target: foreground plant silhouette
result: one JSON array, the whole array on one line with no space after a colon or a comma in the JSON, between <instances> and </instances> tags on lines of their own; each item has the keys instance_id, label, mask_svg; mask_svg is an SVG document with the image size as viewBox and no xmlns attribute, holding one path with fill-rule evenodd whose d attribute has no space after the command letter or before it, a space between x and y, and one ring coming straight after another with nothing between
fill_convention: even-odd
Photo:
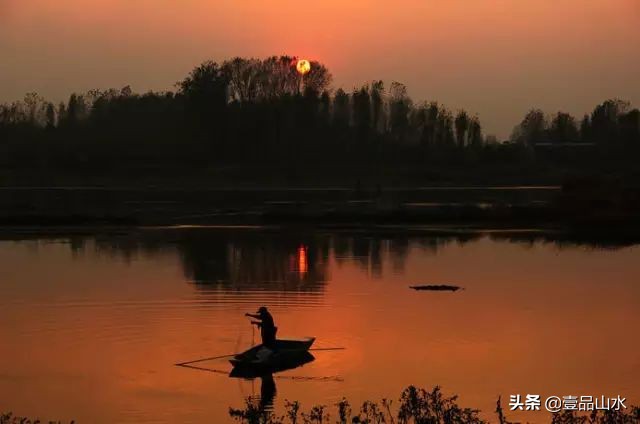
<instances>
[{"instance_id":1,"label":"foreground plant silhouette","mask_svg":"<svg viewBox=\"0 0 640 424\"><path fill-rule=\"evenodd\" d=\"M350 423L371 424L477 424L490 422L479 417L479 410L458 406L457 395L449 396L443 394L440 387L436 386L430 391L409 385L402 393L397 407L393 406L393 401L384 398L379 402L365 401L356 412L345 397L334 405L337 417L333 418L325 405L314 406L307 412L303 411L299 402L285 401L285 413L281 416L270 411L259 408L251 399L247 399L243 410L230 408L229 413L236 421L245 424L327 424L331 423L344 424ZM616 411L594 411L589 415L578 415L573 410L549 415L549 422L553 424L640 424L640 407L631 407L626 410ZM496 410L496 421L502 424L511 424L502 407L500 398L498 398Z\"/></svg>"},{"instance_id":2,"label":"foreground plant silhouette","mask_svg":"<svg viewBox=\"0 0 640 424\"><path fill-rule=\"evenodd\" d=\"M261 407L249 397L245 401L245 407L241 409L229 408L229 415L238 422L244 424L346 424L350 423L363 424L482 424L490 422L497 422L501 424L514 424L506 416L499 396L496 405L496 419L486 420L479 417L480 410L462 407L457 404L458 395L448 396L443 394L440 387L436 386L430 391L409 385L402 393L396 408L392 400L382 399L379 403L366 400L356 412L345 397L330 408L336 415L334 419L326 405L317 405L306 411L302 410L301 405L298 401L285 401L285 415L278 415L271 411ZM580 415L573 411L567 411L551 414L548 418L549 424L640 424L640 407L631 406L625 410L593 411L586 415ZM0 414L0 424L61 424L61 421L43 421L14 416L11 412Z\"/></svg>"},{"instance_id":3,"label":"foreground plant silhouette","mask_svg":"<svg viewBox=\"0 0 640 424\"><path fill-rule=\"evenodd\" d=\"M62 424L62 421L42 421L38 419L32 420L28 418L24 417L19 417L14 415L10 412L6 413L0 413L0 424ZM70 424L74 424L75 422L71 420Z\"/></svg>"}]
</instances>

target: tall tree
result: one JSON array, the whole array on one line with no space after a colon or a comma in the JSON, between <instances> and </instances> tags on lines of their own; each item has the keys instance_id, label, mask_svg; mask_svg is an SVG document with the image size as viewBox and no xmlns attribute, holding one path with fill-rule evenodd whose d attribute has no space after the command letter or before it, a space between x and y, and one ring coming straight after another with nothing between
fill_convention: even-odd
<instances>
[{"instance_id":1,"label":"tall tree","mask_svg":"<svg viewBox=\"0 0 640 424\"><path fill-rule=\"evenodd\" d=\"M372 125L374 132L378 133L384 131L385 127L384 116L384 85L383 81L378 80L371 83L370 89L370 93L372 109Z\"/></svg>"},{"instance_id":2,"label":"tall tree","mask_svg":"<svg viewBox=\"0 0 640 424\"><path fill-rule=\"evenodd\" d=\"M368 86L364 86L359 89L355 90L352 95L353 107L353 119L357 132L359 141L364 142L368 137L369 131L371 128L371 104Z\"/></svg>"},{"instance_id":3,"label":"tall tree","mask_svg":"<svg viewBox=\"0 0 640 424\"><path fill-rule=\"evenodd\" d=\"M185 79L178 83L181 93L199 107L206 108L212 105L220 106L226 104L227 100L227 91L228 83L227 78L218 64L212 61L208 61L193 69Z\"/></svg>"},{"instance_id":4,"label":"tall tree","mask_svg":"<svg viewBox=\"0 0 640 424\"><path fill-rule=\"evenodd\" d=\"M563 143L579 141L579 132L575 118L568 113L558 112L553 118L549 130L549 137L552 142Z\"/></svg>"},{"instance_id":5,"label":"tall tree","mask_svg":"<svg viewBox=\"0 0 640 424\"><path fill-rule=\"evenodd\" d=\"M592 140L591 133L591 123L590 116L586 113L581 121L580 128L580 140L583 142L589 142Z\"/></svg>"},{"instance_id":6,"label":"tall tree","mask_svg":"<svg viewBox=\"0 0 640 424\"><path fill-rule=\"evenodd\" d=\"M458 147L462 148L465 147L467 135L469 129L470 121L468 114L464 110L460 110L456 116L455 121L456 139Z\"/></svg>"},{"instance_id":7,"label":"tall tree","mask_svg":"<svg viewBox=\"0 0 640 424\"><path fill-rule=\"evenodd\" d=\"M54 105L50 102L47 102L46 105L46 113L45 111L46 117L46 127L50 129L55 127L56 125L56 114Z\"/></svg>"},{"instance_id":8,"label":"tall tree","mask_svg":"<svg viewBox=\"0 0 640 424\"><path fill-rule=\"evenodd\" d=\"M546 141L546 135L548 127L547 121L543 111L539 109L531 109L525 116L519 125L515 128L511 138L513 142L522 143L528 145L532 145L539 142Z\"/></svg>"},{"instance_id":9,"label":"tall tree","mask_svg":"<svg viewBox=\"0 0 640 424\"><path fill-rule=\"evenodd\" d=\"M322 64L316 61L311 61L310 63L311 67L309 72L303 76L303 84L305 91L310 90L318 94L320 94L328 88L332 81L332 76L328 69Z\"/></svg>"},{"instance_id":10,"label":"tall tree","mask_svg":"<svg viewBox=\"0 0 640 424\"><path fill-rule=\"evenodd\" d=\"M452 147L455 143L455 138L453 128L453 123L454 119L452 113L448 110L443 108L439 111L437 125L438 140L437 142L439 146L444 147Z\"/></svg>"},{"instance_id":11,"label":"tall tree","mask_svg":"<svg viewBox=\"0 0 640 424\"><path fill-rule=\"evenodd\" d=\"M38 94L39 93L32 92L26 94L24 98L24 103L26 107L27 114L29 123L35 126L44 125L43 113L45 108L43 97Z\"/></svg>"},{"instance_id":12,"label":"tall tree","mask_svg":"<svg viewBox=\"0 0 640 424\"><path fill-rule=\"evenodd\" d=\"M229 83L229 96L231 100L235 100L241 102L257 100L262 93L260 91L260 74L262 70L261 62L256 59L246 59L238 57L225 61L221 66L221 71Z\"/></svg>"},{"instance_id":13,"label":"tall tree","mask_svg":"<svg viewBox=\"0 0 640 424\"><path fill-rule=\"evenodd\" d=\"M619 117L629 109L630 105L628 102L617 99L610 99L595 107L591 115L591 131L595 141L602 144L606 143L615 144L619 141Z\"/></svg>"},{"instance_id":14,"label":"tall tree","mask_svg":"<svg viewBox=\"0 0 640 424\"><path fill-rule=\"evenodd\" d=\"M349 95L345 91L340 88L336 92L333 101L333 123L336 128L342 129L347 128L350 124L350 102Z\"/></svg>"},{"instance_id":15,"label":"tall tree","mask_svg":"<svg viewBox=\"0 0 640 424\"><path fill-rule=\"evenodd\" d=\"M261 90L264 96L271 99L280 98L286 95L292 95L300 93L301 82L301 78L296 69L296 62L295 58L288 56L272 56L262 61L261 65L262 69L260 75L260 82Z\"/></svg>"},{"instance_id":16,"label":"tall tree","mask_svg":"<svg viewBox=\"0 0 640 424\"><path fill-rule=\"evenodd\" d=\"M634 109L620 116L619 120L620 128L620 136L625 146L637 148L640 147L640 110Z\"/></svg>"},{"instance_id":17,"label":"tall tree","mask_svg":"<svg viewBox=\"0 0 640 424\"><path fill-rule=\"evenodd\" d=\"M479 117L475 116L471 118L469 126L469 142L471 146L479 147L483 142L482 127L478 118Z\"/></svg>"},{"instance_id":18,"label":"tall tree","mask_svg":"<svg viewBox=\"0 0 640 424\"><path fill-rule=\"evenodd\" d=\"M67 123L71 125L75 125L86 118L89 112L84 96L73 93L70 97L67 105L66 112Z\"/></svg>"},{"instance_id":19,"label":"tall tree","mask_svg":"<svg viewBox=\"0 0 640 424\"><path fill-rule=\"evenodd\" d=\"M390 88L389 111L390 131L395 137L401 141L405 138L408 129L409 117L409 113L413 104L407 93L407 89L405 85L398 82L393 82Z\"/></svg>"}]
</instances>

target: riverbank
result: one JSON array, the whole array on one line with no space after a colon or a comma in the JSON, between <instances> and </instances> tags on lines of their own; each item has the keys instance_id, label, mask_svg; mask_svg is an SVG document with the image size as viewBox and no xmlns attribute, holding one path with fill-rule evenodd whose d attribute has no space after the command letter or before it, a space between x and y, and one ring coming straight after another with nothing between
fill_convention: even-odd
<instances>
[{"instance_id":1,"label":"riverbank","mask_svg":"<svg viewBox=\"0 0 640 424\"><path fill-rule=\"evenodd\" d=\"M640 233L640 197L638 190L626 187L617 181L573 181L562 186L452 186L396 187L369 186L345 187L185 187L179 188L149 187L0 187L0 227L124 227L192 225L296 225L326 228L419 225L496 228L545 228L587 232L626 233Z\"/></svg>"}]
</instances>

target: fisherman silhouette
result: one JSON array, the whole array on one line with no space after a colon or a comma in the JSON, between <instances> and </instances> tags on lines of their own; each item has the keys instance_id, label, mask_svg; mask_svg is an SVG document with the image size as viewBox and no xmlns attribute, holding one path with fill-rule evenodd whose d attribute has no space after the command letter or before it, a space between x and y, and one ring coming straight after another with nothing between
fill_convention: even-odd
<instances>
[{"instance_id":1,"label":"fisherman silhouette","mask_svg":"<svg viewBox=\"0 0 640 424\"><path fill-rule=\"evenodd\" d=\"M262 306L258 310L256 314L251 314L247 313L244 315L258 320L260 321L252 321L251 323L259 327L261 332L261 337L263 345L270 348L274 347L276 338L277 327L275 327L274 321L272 316L269 312L266 307Z\"/></svg>"}]
</instances>

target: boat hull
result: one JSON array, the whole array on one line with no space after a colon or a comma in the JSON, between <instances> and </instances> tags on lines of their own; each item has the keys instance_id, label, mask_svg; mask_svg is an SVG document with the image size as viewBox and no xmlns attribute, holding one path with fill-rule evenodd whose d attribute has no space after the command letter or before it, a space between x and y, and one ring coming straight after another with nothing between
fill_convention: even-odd
<instances>
[{"instance_id":1,"label":"boat hull","mask_svg":"<svg viewBox=\"0 0 640 424\"><path fill-rule=\"evenodd\" d=\"M302 361L303 363L310 362L309 357L313 360L313 356L308 351L314 342L314 337L302 340L277 340L272 348L268 348L260 344L244 352L234 356L230 361L234 368L241 368L245 369L277 372L279 370L293 368L301 365L297 364Z\"/></svg>"}]
</instances>

